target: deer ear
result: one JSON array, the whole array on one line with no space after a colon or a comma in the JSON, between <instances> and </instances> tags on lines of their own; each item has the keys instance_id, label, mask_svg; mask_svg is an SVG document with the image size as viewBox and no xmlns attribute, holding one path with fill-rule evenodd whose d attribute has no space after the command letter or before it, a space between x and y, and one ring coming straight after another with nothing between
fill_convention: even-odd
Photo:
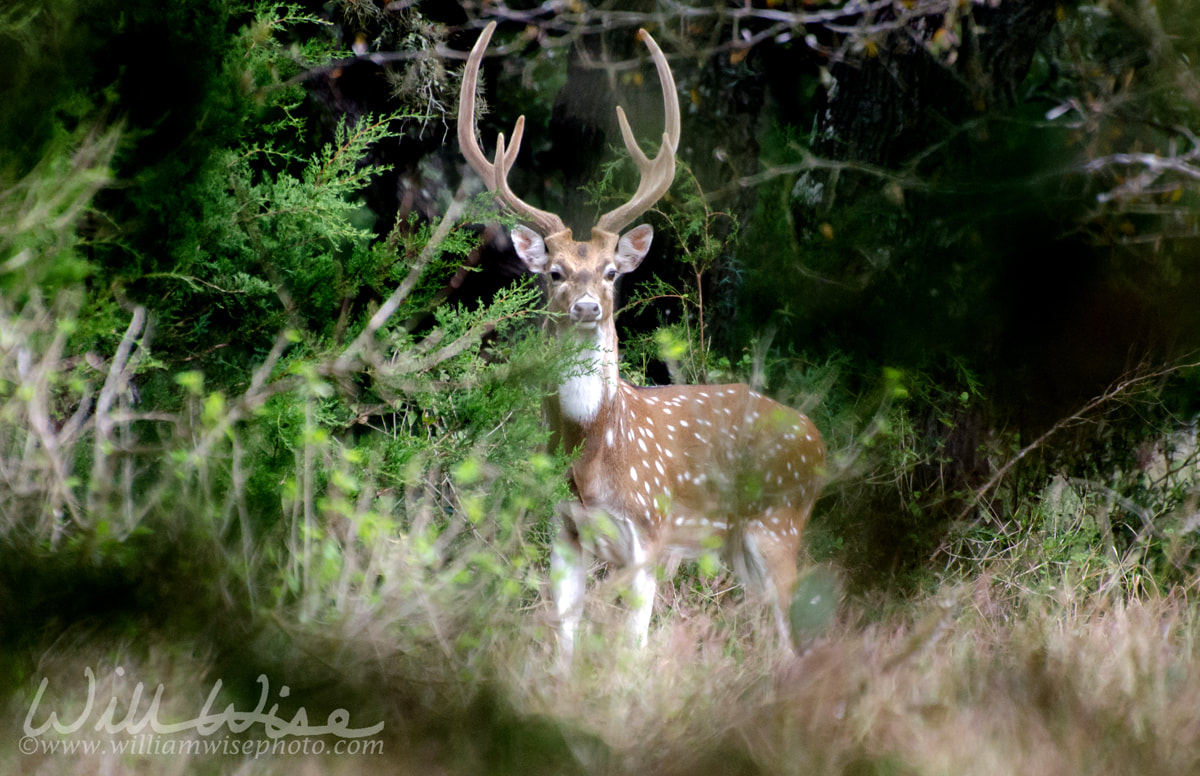
<instances>
[{"instance_id":1,"label":"deer ear","mask_svg":"<svg viewBox=\"0 0 1200 776\"><path fill-rule=\"evenodd\" d=\"M625 234L619 240L615 256L615 261L617 268L622 274L630 272L637 268L649 250L653 236L653 229L650 225L644 224L636 227Z\"/></svg>"},{"instance_id":2,"label":"deer ear","mask_svg":"<svg viewBox=\"0 0 1200 776\"><path fill-rule=\"evenodd\" d=\"M536 273L542 273L546 271L548 260L545 244L542 237L527 227L518 225L511 230L511 239L516 252L530 271Z\"/></svg>"}]
</instances>

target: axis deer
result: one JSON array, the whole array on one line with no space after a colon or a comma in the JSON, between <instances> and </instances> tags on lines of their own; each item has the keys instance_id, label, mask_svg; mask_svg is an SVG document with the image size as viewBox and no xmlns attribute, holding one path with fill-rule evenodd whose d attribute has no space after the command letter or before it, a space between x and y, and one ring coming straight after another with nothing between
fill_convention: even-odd
<instances>
[{"instance_id":1,"label":"axis deer","mask_svg":"<svg viewBox=\"0 0 1200 776\"><path fill-rule=\"evenodd\" d=\"M672 185L680 128L678 96L666 57L646 31L637 33L652 55L664 92L665 128L661 148L652 160L641 152L620 106L616 110L625 145L640 170L640 185L627 203L601 216L588 242L577 241L558 216L527 204L511 192L506 179L519 151L525 117L517 118L510 147L499 134L494 161L486 159L475 137L475 94L479 65L496 25L489 23L471 51L463 76L457 134L463 155L503 206L537 229L517 226L510 233L517 253L529 270L544 277L548 286L549 326L557 337L575 342L582 350L584 365L565 378L545 403L553 444L578 453L569 473L577 501L563 508L564 526L551 551L551 589L558 618L560 653L570 657L580 622L587 564L585 550L609 563L632 568L630 630L642 642L648 631L655 595L655 565L659 557L693 557L719 538L726 559L742 581L772 603L783 643L791 643L785 617L795 582L800 535L822 484L825 448L809 418L740 384L637 388L618 376L618 346L613 317L615 281L638 266L650 247L654 230L646 224L618 233L652 206Z\"/></svg>"}]
</instances>

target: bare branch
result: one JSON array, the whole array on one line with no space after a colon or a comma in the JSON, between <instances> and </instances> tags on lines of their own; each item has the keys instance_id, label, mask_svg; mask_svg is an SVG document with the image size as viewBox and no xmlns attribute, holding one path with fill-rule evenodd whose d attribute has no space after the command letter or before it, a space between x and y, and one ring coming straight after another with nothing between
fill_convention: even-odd
<instances>
[{"instance_id":1,"label":"bare branch","mask_svg":"<svg viewBox=\"0 0 1200 776\"><path fill-rule=\"evenodd\" d=\"M1200 142L1188 129L1176 128L1192 142L1192 149L1185 154L1164 156L1147 153L1116 153L1090 160L1083 168L1086 172L1098 172L1114 166L1127 167L1140 166L1145 169L1139 174L1129 178L1113 190L1097 194L1097 200L1101 203L1140 196L1155 186L1160 178L1167 173L1176 173L1192 180L1200 180Z\"/></svg>"},{"instance_id":2,"label":"bare branch","mask_svg":"<svg viewBox=\"0 0 1200 776\"><path fill-rule=\"evenodd\" d=\"M1185 369L1200 367L1200 360L1187 363L1171 365L1154 371L1135 375L1118 381L1112 385L1102 394L1091 399L1075 412L1068 416L1059 420L1050 428L1022 449L995 472L984 485L976 490L968 504L957 517L962 521L1000 482L1016 464L1045 443L1050 437L1067 428L1072 427L1082 422L1093 412L1100 407L1149 383ZM939 548L939 554L945 548Z\"/></svg>"},{"instance_id":3,"label":"bare branch","mask_svg":"<svg viewBox=\"0 0 1200 776\"><path fill-rule=\"evenodd\" d=\"M351 370L374 340L375 335L395 312L413 290L430 261L437 255L441 245L461 216L465 205L466 195L465 186L460 186L445 214L404 280L371 318L365 328L334 362L331 370L337 374L345 374Z\"/></svg>"}]
</instances>

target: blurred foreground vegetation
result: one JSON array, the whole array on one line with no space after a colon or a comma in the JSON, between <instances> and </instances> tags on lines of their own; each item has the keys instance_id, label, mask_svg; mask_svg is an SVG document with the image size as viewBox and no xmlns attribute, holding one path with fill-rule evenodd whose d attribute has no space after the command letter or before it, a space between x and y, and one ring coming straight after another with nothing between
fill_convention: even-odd
<instances>
[{"instance_id":1,"label":"blurred foreground vegetation","mask_svg":"<svg viewBox=\"0 0 1200 776\"><path fill-rule=\"evenodd\" d=\"M9 772L268 772L288 770L526 773L1177 773L1197 770L1200 626L1195 614L1200 504L1198 200L1200 15L1184 2L1064 3L1031 20L1010 4L882 4L872 14L841 3L707 9L643 4L633 9L446 6L97 3L19 4L0 18L0 263L0 652L6 700L0 759ZM581 662L569 676L557 670L544 591L553 505L568 497L564 459L542 454L541 394L573 360L539 334L539 291L516 271L488 199L463 173L454 137L455 59L490 12L501 19L504 57L490 59L485 140L529 116L519 184L573 220L629 182L579 97L642 100L642 79L622 61L638 24L654 29L689 100L677 185L655 211L656 252L626 287L624 370L635 382L749 380L815 418L833 452L831 483L814 519L794 619L802 654L781 653L726 575L700 563L663 588L650 645L634 652L618 641L620 573L597 582ZM160 684L162 721L195 718L219 680L213 708L255 709L265 675L281 720L304 709L313 725L346 708L353 728L384 723L371 754L63 753L50 744L116 739L90 720L141 717ZM91 671L95 712L81 731L21 738L42 677L49 679L33 725L84 715ZM164 739L235 743L265 736L249 729L162 735ZM838 101L885 106L874 125ZM634 123L654 137L654 99Z\"/></svg>"}]
</instances>

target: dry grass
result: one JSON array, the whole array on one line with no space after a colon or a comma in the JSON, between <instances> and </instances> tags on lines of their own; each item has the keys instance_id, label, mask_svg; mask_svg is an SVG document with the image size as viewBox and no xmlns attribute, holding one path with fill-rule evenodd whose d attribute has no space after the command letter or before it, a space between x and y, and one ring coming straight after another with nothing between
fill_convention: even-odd
<instances>
[{"instance_id":1,"label":"dry grass","mask_svg":"<svg viewBox=\"0 0 1200 776\"><path fill-rule=\"evenodd\" d=\"M427 663L385 659L374 677L343 675L335 686L303 685L294 692L316 705L357 698L350 711L365 724L371 714L386 721L383 756L323 757L25 757L6 747L7 772L70 773L80 770L113 773L174 772L268 773L283 772L557 773L980 774L1181 774L1200 770L1200 662L1195 651L1200 630L1192 603L1183 597L1160 596L1130 601L1079 600L1065 594L1056 599L1026 600L1020 612L992 601L996 583L982 576L913 606L911 612L868 623L854 621L852 603L841 621L799 657L743 642L718 650L712 622L674 618L659 624L645 650L591 647L568 676L559 673L531 627L496 640L489 662L469 672L431 657ZM99 647L86 641L50 647L38 669L61 694L44 702L70 719L77 711L84 666L91 666L98 676L97 707L110 696L127 699L132 681L166 685L163 719L184 717L209 690L215 665L200 646L175 644ZM321 673L322 656L296 651L285 676ZM11 702L7 743L16 742L29 695L22 693ZM362 655L378 647L394 657L403 644L361 644L347 648ZM126 689L114 688L113 667L124 666ZM253 699L238 699L238 708L253 708Z\"/></svg>"},{"instance_id":2,"label":"dry grass","mask_svg":"<svg viewBox=\"0 0 1200 776\"><path fill-rule=\"evenodd\" d=\"M601 772L644 773L744 772L749 773L831 773L1080 774L1193 772L1200 763L1200 722L1192 712L1200 698L1195 615L1187 600L1158 597L1145 601L1105 603L1076 600L1046 600L1024 612L996 612L986 578L915 606L915 614L869 623L844 622L798 657L763 650L735 659L692 648L674 624L663 628L644 655L598 656L593 670L562 684L516 685L509 689L529 713L546 713L597 735L612 748Z\"/></svg>"}]
</instances>

